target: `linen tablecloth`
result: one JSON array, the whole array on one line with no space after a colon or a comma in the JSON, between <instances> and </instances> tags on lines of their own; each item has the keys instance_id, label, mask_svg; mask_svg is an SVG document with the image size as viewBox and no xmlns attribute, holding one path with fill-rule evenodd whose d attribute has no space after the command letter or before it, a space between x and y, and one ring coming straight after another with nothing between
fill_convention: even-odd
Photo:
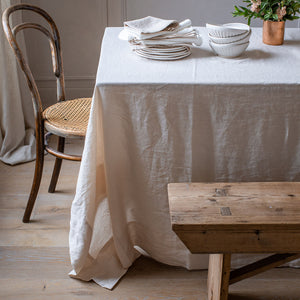
<instances>
[{"instance_id":1,"label":"linen tablecloth","mask_svg":"<svg viewBox=\"0 0 300 300\"><path fill-rule=\"evenodd\" d=\"M112 288L128 268L141 253L146 254L163 263L194 269L207 267L207 256L191 255L171 229L167 193L167 182L254 181L300 181L300 29L286 29L285 43L281 46L269 46L262 43L262 31L258 28L253 29L249 47L242 56L234 59L226 59L214 55L210 49L205 28L198 28L205 41L200 49L193 49L190 57L176 61L157 61L144 59L134 54L126 42L117 39L121 28L107 28L104 35L91 112L75 197L71 208L70 253L73 270L69 275L84 280L93 280L104 287ZM236 257L236 265L247 259L243 257Z\"/></svg>"}]
</instances>

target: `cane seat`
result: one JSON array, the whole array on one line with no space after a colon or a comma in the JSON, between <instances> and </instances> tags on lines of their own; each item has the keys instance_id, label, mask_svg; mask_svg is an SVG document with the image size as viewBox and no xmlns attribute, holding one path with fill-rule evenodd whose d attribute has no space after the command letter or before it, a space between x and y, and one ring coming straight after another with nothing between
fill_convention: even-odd
<instances>
[{"instance_id":1,"label":"cane seat","mask_svg":"<svg viewBox=\"0 0 300 300\"><path fill-rule=\"evenodd\" d=\"M85 136L88 122L91 104L91 98L81 98L65 101L60 102L53 105L44 110L43 115L45 128L47 131L57 135L66 137L79 136Z\"/></svg>"}]
</instances>

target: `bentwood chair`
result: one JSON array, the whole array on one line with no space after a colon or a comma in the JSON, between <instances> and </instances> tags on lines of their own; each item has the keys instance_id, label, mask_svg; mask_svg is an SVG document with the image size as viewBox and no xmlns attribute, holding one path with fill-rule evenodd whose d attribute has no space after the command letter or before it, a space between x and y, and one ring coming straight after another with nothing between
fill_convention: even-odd
<instances>
[{"instance_id":1,"label":"bentwood chair","mask_svg":"<svg viewBox=\"0 0 300 300\"><path fill-rule=\"evenodd\" d=\"M81 161L81 156L68 154L64 153L65 138L71 138L85 136L89 115L91 102L91 98L81 98L70 100L65 99L64 73L63 69L61 49L59 32L55 23L48 13L36 6L25 4L18 4L8 8L3 12L2 20L4 31L25 76L32 96L32 101L35 119L36 149L36 157L34 177L29 197L23 218L23 222L29 222L31 214L38 192L42 175L44 159L44 150L56 157L55 163L48 191L52 194L55 190L62 163L62 159L77 161ZM49 42L51 51L53 70L57 84L57 103L45 109L43 107L40 95L35 81L29 66L25 60L16 38L17 34L24 29L35 29L45 34ZM30 11L40 16L47 21L46 26L30 22L21 23L13 27L10 24L9 18L12 13L22 10ZM58 135L58 140L57 149L50 148L48 141L51 135Z\"/></svg>"}]
</instances>

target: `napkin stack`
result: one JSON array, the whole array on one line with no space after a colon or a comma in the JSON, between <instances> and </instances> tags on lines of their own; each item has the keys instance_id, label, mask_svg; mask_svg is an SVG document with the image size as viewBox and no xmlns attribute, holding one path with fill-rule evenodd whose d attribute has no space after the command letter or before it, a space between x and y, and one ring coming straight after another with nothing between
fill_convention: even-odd
<instances>
[{"instance_id":1,"label":"napkin stack","mask_svg":"<svg viewBox=\"0 0 300 300\"><path fill-rule=\"evenodd\" d=\"M192 27L191 20L187 19L181 22L174 20L167 20L149 16L138 20L128 21L124 23L124 29L120 34L120 38L128 41L135 53L139 55L147 58L165 60L170 60L182 58L188 56L191 52L190 48L199 46L203 43L200 35L196 29Z\"/></svg>"}]
</instances>

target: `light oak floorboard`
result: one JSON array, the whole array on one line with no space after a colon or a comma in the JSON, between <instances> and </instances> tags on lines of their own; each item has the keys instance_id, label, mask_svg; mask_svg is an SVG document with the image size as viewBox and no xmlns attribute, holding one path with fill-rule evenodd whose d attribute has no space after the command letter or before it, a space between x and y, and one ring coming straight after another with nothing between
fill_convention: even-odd
<instances>
[{"instance_id":1,"label":"light oak floorboard","mask_svg":"<svg viewBox=\"0 0 300 300\"><path fill-rule=\"evenodd\" d=\"M56 193L50 195L47 191L54 161L53 156L47 155L45 159L45 164L41 187L33 214L31 223L24 225L21 221L32 181L34 166L34 162L11 167L0 162L0 299L10 300L21 299L89 299L112 300L203 300L207 299L206 283L207 271L188 271L182 268L172 267L164 265L144 257L139 258L129 270L113 291L106 290L93 282L85 282L69 278L68 273L71 269L68 246L68 238L70 214L70 207L75 193L75 189L79 167L78 163L64 161L59 179ZM300 270L289 268L277 268L230 286L230 299L237 300L300 300ZM71 142L67 147L80 153L81 149L80 142Z\"/></svg>"}]
</instances>

